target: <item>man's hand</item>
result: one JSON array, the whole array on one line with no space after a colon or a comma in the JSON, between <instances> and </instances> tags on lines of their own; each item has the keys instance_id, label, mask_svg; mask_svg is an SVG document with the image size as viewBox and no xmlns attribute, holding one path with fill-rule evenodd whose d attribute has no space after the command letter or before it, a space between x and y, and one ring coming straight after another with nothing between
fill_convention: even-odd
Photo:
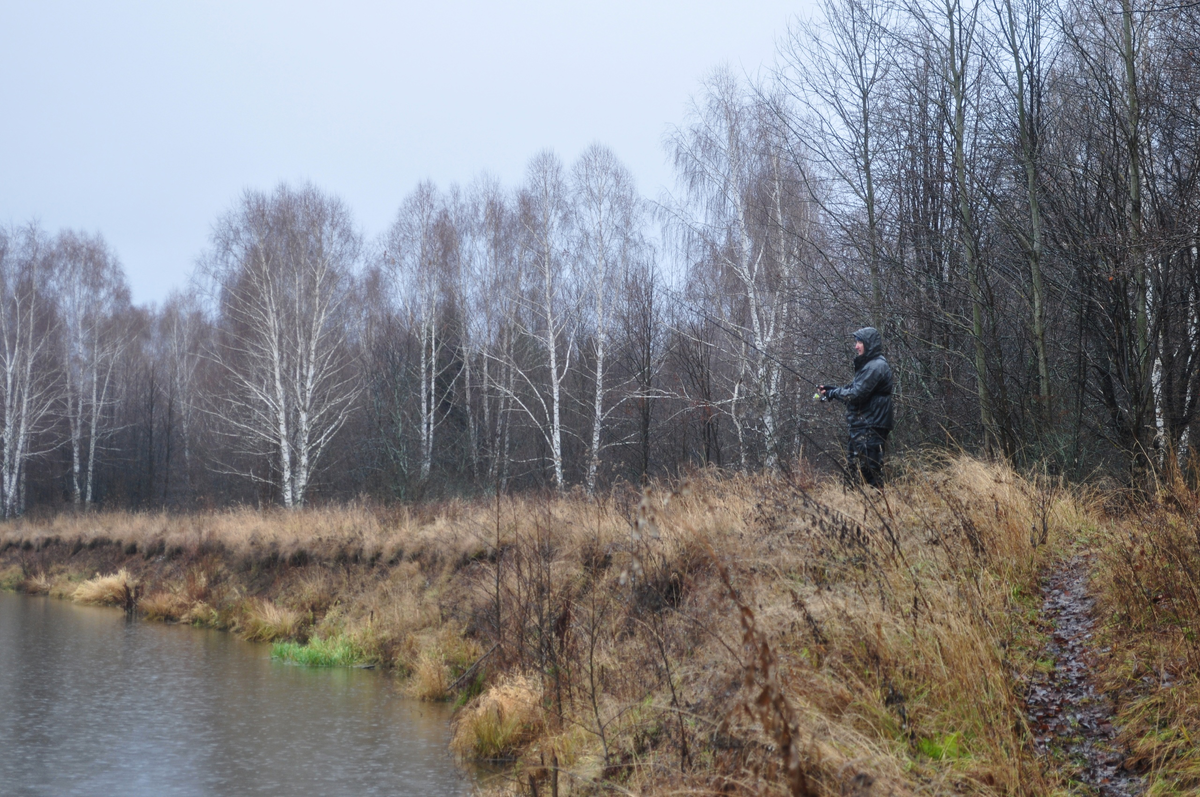
<instances>
[{"instance_id":1,"label":"man's hand","mask_svg":"<svg viewBox=\"0 0 1200 797\"><path fill-rule=\"evenodd\" d=\"M820 397L822 401L827 400L827 391L830 389L828 385L822 385L817 385L817 390Z\"/></svg>"}]
</instances>

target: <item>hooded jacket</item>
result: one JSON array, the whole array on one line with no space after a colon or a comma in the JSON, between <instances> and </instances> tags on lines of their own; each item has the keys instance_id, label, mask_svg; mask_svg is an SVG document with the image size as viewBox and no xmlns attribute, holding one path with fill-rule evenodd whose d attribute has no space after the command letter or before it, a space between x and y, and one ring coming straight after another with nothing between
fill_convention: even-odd
<instances>
[{"instance_id":1,"label":"hooded jacket","mask_svg":"<svg viewBox=\"0 0 1200 797\"><path fill-rule=\"evenodd\" d=\"M854 358L855 375L852 383L843 387L829 390L826 396L846 403L848 427L852 435L867 429L873 429L885 435L894 427L892 393L894 388L891 368L882 354L882 340L878 331L871 327L865 327L854 333L854 338L864 344L864 353Z\"/></svg>"}]
</instances>

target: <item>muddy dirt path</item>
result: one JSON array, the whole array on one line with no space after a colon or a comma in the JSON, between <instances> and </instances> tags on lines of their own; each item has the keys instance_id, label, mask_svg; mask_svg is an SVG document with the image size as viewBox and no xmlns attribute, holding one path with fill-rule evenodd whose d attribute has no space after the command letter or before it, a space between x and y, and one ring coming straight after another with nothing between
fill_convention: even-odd
<instances>
[{"instance_id":1,"label":"muddy dirt path","mask_svg":"<svg viewBox=\"0 0 1200 797\"><path fill-rule=\"evenodd\" d=\"M1044 579L1042 616L1050 632L1050 640L1040 657L1054 662L1053 670L1036 675L1028 685L1026 703L1036 748L1040 754L1063 758L1077 769L1077 779L1096 794L1123 797L1142 794L1144 784L1141 778L1121 767L1126 754L1114 742L1118 729L1113 725L1114 713L1110 701L1095 689L1089 677L1099 652L1093 639L1093 600L1088 593L1088 559L1077 555L1056 568Z\"/></svg>"}]
</instances>

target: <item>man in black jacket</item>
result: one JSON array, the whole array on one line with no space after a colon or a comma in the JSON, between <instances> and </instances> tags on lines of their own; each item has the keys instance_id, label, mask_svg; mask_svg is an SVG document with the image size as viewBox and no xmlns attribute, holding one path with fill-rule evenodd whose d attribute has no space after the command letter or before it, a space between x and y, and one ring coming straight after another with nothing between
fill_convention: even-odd
<instances>
[{"instance_id":1,"label":"man in black jacket","mask_svg":"<svg viewBox=\"0 0 1200 797\"><path fill-rule=\"evenodd\" d=\"M854 333L856 356L854 360L855 375L852 383L844 387L817 386L822 399L834 399L846 403L849 434L849 471L852 478L862 477L869 485L883 487L882 469L884 445L887 436L894 426L892 401L893 379L890 367L882 354L882 338L874 327L865 327Z\"/></svg>"}]
</instances>

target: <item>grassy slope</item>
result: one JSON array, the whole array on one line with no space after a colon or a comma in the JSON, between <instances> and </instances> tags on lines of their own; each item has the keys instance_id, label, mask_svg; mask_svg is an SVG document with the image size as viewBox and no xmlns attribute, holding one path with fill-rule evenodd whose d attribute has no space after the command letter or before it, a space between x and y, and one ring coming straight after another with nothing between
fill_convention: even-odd
<instances>
[{"instance_id":1,"label":"grassy slope","mask_svg":"<svg viewBox=\"0 0 1200 797\"><path fill-rule=\"evenodd\" d=\"M127 568L147 616L216 625L258 639L346 643L361 660L375 661L410 676L414 693L433 699L453 694L464 703L454 744L464 755L508 761L496 790L590 792L781 794L906 793L1047 794L1063 785L1030 751L1018 683L1036 661L1037 577L1056 551L1079 537L1106 534L1093 513L1069 492L1040 489L1001 467L958 459L913 466L882 502L800 475L790 479L703 476L641 495L614 494L602 500L516 498L387 512L351 507L295 513L238 511L180 517L99 514L11 524L0 531L0 582L69 597L85 578Z\"/></svg>"},{"instance_id":2,"label":"grassy slope","mask_svg":"<svg viewBox=\"0 0 1200 797\"><path fill-rule=\"evenodd\" d=\"M1100 681L1106 692L1117 696L1120 740L1130 748L1130 763L1147 771L1147 796L1200 793L1200 490L1173 473L1154 499L1094 536L1092 546L1099 550L1093 583L1101 595L1099 613L1108 619L1101 640L1107 653L1100 660Z\"/></svg>"}]
</instances>

